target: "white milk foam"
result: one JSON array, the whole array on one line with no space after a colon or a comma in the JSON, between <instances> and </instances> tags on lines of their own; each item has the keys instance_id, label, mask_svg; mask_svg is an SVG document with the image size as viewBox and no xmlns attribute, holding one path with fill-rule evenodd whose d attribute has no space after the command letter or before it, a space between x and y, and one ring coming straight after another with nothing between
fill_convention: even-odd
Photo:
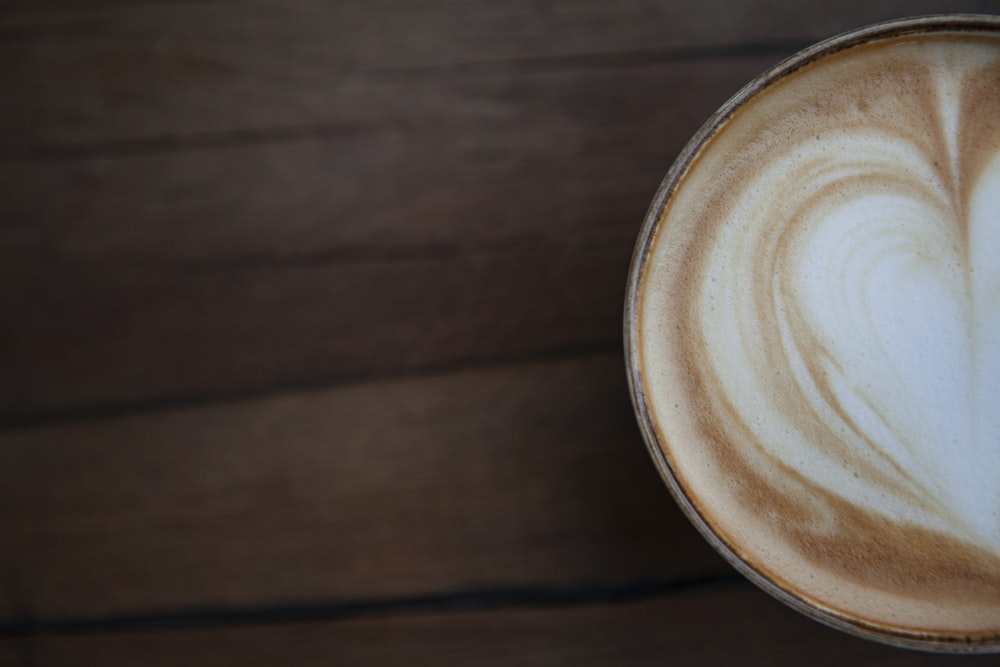
<instances>
[{"instance_id":1,"label":"white milk foam","mask_svg":"<svg viewBox=\"0 0 1000 667\"><path fill-rule=\"evenodd\" d=\"M824 567L837 567L847 580L856 575L814 546L832 535L861 555L873 535L894 539L893 527L971 546L985 571L993 572L1000 560L1000 106L1000 46L995 38L945 37L857 48L834 56L832 63L807 66L741 108L697 156L662 215L650 252L640 299L642 370L648 382L646 392L668 460L693 504L734 548L752 559L785 539L795 556L792 579L802 585ZM948 573L947 562L931 562L947 549L930 538L926 565ZM780 517L783 502L802 509L805 516ZM893 580L883 584L894 596L907 585ZM852 536L848 526L878 527ZM858 573L856 579L870 583L877 574Z\"/></svg>"},{"instance_id":2,"label":"white milk foam","mask_svg":"<svg viewBox=\"0 0 1000 667\"><path fill-rule=\"evenodd\" d=\"M738 211L755 213L721 229L705 268L717 277L701 290L701 321L711 366L726 385L726 394L763 448L810 480L869 509L891 517L982 538L1000 552L1000 383L1000 320L996 306L1000 260L994 241L973 250L968 270L957 225L945 190L913 149L862 130L835 137L771 165L735 205ZM790 173L802 175L801 200L808 201L824 188L875 171L896 172L901 164L909 165L909 178L926 183L926 199L918 202L902 193L879 191L862 182L831 194L838 201L799 212L792 245L778 264L769 295L777 305L784 352L795 371L793 378L815 412L831 429L851 425L845 439L872 472L937 503L927 508L914 506L906 494L887 493L885 485L858 475L858 465L845 465L799 430L799 414L775 404L769 365L759 359L760 339L735 335L759 320L758 287L753 276L758 262L773 249L750 249L758 239L770 239L773 221L780 218L788 200L775 202L770 193L783 190ZM1000 190L988 190L1000 176L995 170L975 192L977 204L969 221L974 238L1000 239ZM823 349L819 363L833 396L824 396L817 388L797 338ZM803 324L798 338L791 333L790 315Z\"/></svg>"}]
</instances>

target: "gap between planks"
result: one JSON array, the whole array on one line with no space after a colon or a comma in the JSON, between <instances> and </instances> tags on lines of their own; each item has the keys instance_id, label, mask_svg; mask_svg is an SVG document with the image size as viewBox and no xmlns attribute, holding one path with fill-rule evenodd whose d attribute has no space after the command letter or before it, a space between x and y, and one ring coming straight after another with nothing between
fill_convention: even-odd
<instances>
[{"instance_id":1,"label":"gap between planks","mask_svg":"<svg viewBox=\"0 0 1000 667\"><path fill-rule=\"evenodd\" d=\"M243 389L214 392L192 392L174 395L157 396L131 401L119 401L80 406L59 410L42 410L19 415L0 416L0 432L40 428L214 406L218 406L291 394L319 392L378 383L439 377L470 372L533 366L555 362L590 359L624 354L621 340L610 340L605 342L567 347L530 354L475 357L441 363L436 363L384 372L377 371L338 375Z\"/></svg>"},{"instance_id":2,"label":"gap between planks","mask_svg":"<svg viewBox=\"0 0 1000 667\"><path fill-rule=\"evenodd\" d=\"M172 630L222 625L236 626L265 625L281 623L326 621L480 611L496 611L510 609L555 609L569 607L627 603L680 595L751 587L750 582L736 572L664 581L644 581L615 586L600 585L569 587L530 587L465 591L400 597L230 608L196 608L93 617L65 617L46 619L22 618L0 623L0 639L46 635L76 635L118 632Z\"/></svg>"}]
</instances>

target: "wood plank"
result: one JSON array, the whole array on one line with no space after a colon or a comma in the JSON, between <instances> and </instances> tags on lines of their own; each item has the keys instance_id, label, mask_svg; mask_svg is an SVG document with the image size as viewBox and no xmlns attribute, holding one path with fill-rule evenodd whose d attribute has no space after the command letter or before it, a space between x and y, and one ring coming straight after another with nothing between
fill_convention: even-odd
<instances>
[{"instance_id":1,"label":"wood plank","mask_svg":"<svg viewBox=\"0 0 1000 667\"><path fill-rule=\"evenodd\" d=\"M4 9L0 26L0 79L6 92L0 115L6 145L103 140L328 122L337 116L337 98L330 89L380 72L430 68L445 69L472 63L504 63L514 72L535 60L665 50L668 59L676 49L773 41L788 45L809 42L878 20L939 11L992 10L996 6L981 0L849 0L833 4L819 0L789 4L767 0L734 4L725 0L700 0L696 2L573 2L566 0L546 3L543 11L531 0L497 3L427 2L280 2L240 1L238 12L225 2L101 3L80 7L58 1Z\"/></svg>"},{"instance_id":2,"label":"wood plank","mask_svg":"<svg viewBox=\"0 0 1000 667\"><path fill-rule=\"evenodd\" d=\"M365 87L337 92L337 116L329 126L275 134L274 141L248 144L176 139L115 153L53 153L52 159L0 163L0 181L9 195L0 200L0 249L15 256L28 255L50 260L67 259L209 260L236 257L296 257L343 245L354 246L430 244L460 240L467 244L624 225L633 228L674 156L711 112L745 82L773 61L765 58L654 66L625 71L563 71L513 80L509 78L399 86L391 95Z\"/></svg>"},{"instance_id":3,"label":"wood plank","mask_svg":"<svg viewBox=\"0 0 1000 667\"><path fill-rule=\"evenodd\" d=\"M631 241L620 239L604 248L528 244L529 248L503 253L429 259L380 260L257 269L155 270L135 266L107 270L90 265L52 268L43 276L5 271L0 296L10 326L0 332L1 411L8 426L60 416L170 402L245 393L248 388L291 388L395 373L542 356L557 351L619 349L622 294Z\"/></svg>"},{"instance_id":4,"label":"wood plank","mask_svg":"<svg viewBox=\"0 0 1000 667\"><path fill-rule=\"evenodd\" d=\"M110 403L265 388L370 373L384 373L477 359L541 354L595 344L617 344L624 278L636 231L657 184L674 153L715 105L764 63L758 60L733 65L646 68L626 74L611 72L557 73L523 82L513 94L507 83L473 86L461 93L447 85L426 93L448 112L436 118L427 108L405 119L397 100L367 112L373 132L306 138L302 142L208 148L203 154L168 153L1 165L0 178L10 195L0 199L0 307L11 316L0 347L0 414L9 419ZM691 91L688 102L668 105L673 87Z\"/></svg>"},{"instance_id":5,"label":"wood plank","mask_svg":"<svg viewBox=\"0 0 1000 667\"><path fill-rule=\"evenodd\" d=\"M842 634L799 615L756 590L744 587L621 604L436 614L324 622L128 632L79 636L41 636L28 639L31 666L77 667L144 664L153 667L204 665L252 667L256 665L293 664L300 666L339 664L362 665L606 665L695 666L712 665L829 666L856 665L901 666L996 665L996 657L938 655L893 648Z\"/></svg>"},{"instance_id":6,"label":"wood plank","mask_svg":"<svg viewBox=\"0 0 1000 667\"><path fill-rule=\"evenodd\" d=\"M202 607L358 600L476 589L530 586L617 585L647 580L661 581L730 571L681 516L648 458L632 418L620 355L384 382L220 405L0 433L0 567L7 584L0 587L0 619L109 615Z\"/></svg>"}]
</instances>

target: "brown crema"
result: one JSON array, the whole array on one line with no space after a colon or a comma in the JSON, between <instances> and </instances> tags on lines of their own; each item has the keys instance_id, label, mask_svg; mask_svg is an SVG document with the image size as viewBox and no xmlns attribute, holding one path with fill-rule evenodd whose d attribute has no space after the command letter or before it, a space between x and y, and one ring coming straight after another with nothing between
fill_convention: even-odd
<instances>
[{"instance_id":1,"label":"brown crema","mask_svg":"<svg viewBox=\"0 0 1000 667\"><path fill-rule=\"evenodd\" d=\"M818 46L767 74L738 95L705 126L668 174L641 235L630 280L626 332L633 397L650 450L673 492L698 527L733 564L774 595L828 624L889 643L949 651L1000 650L1000 421L991 414L1000 400L1000 379L994 381L1000 336L1000 185L1000 21L982 16L890 23Z\"/></svg>"}]
</instances>

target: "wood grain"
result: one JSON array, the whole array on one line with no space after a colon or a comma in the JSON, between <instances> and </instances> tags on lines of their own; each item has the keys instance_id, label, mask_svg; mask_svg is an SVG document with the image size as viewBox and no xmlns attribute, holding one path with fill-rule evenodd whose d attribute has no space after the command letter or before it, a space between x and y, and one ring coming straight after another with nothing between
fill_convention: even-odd
<instances>
[{"instance_id":1,"label":"wood grain","mask_svg":"<svg viewBox=\"0 0 1000 667\"><path fill-rule=\"evenodd\" d=\"M628 403L619 346L625 273L636 232L653 192L677 151L710 113L748 79L805 43L869 22L906 14L994 9L994 3L880 0L787 3L782 0L672 2L387 0L338 2L241 0L9 0L0 11L0 502L0 665L511 664L954 664L952 660L888 649L828 631L745 586L636 600L673 582L730 577L731 572L681 516L644 451ZM413 613L413 600L452 600L451 613ZM305 609L340 611L306 621L271 611ZM629 599L609 604L607 591L631 591Z\"/></svg>"},{"instance_id":2,"label":"wood grain","mask_svg":"<svg viewBox=\"0 0 1000 667\"><path fill-rule=\"evenodd\" d=\"M718 21L754 10L701 3L687 7L631 2L611 16L601 4L557 5L542 13L529 3L513 3L502 11L440 3L332 6L248 2L234 18L227 3L51 5L5 11L0 78L10 92L0 110L6 148L0 148L0 307L10 323L0 331L0 419L10 425L51 415L276 388L615 344L627 257L646 206L673 156L708 114L743 83L793 47L779 40L766 55L753 56L738 44L832 29L822 13L771 12L767 21ZM684 50L688 34L701 34L701 44L737 44L735 50L645 53L657 43ZM898 10L897 4L866 3L853 20ZM581 34L599 36L584 50Z\"/></svg>"},{"instance_id":3,"label":"wood grain","mask_svg":"<svg viewBox=\"0 0 1000 667\"><path fill-rule=\"evenodd\" d=\"M199 135L86 148L64 146L0 164L0 180L14 185L3 202L3 249L50 260L81 258L147 261L210 260L245 257L294 258L337 246L408 246L460 240L467 245L532 235L556 236L635 224L675 154L716 107L774 59L760 57L697 63L656 65L623 71L589 69L533 75L398 85L388 92L371 85L330 90L337 116L324 126L277 129L266 135Z\"/></svg>"},{"instance_id":4,"label":"wood grain","mask_svg":"<svg viewBox=\"0 0 1000 667\"><path fill-rule=\"evenodd\" d=\"M8 582L0 590L0 613L8 619L103 616L197 608L375 599L461 590L532 586L608 586L700 576L730 571L684 520L658 478L634 426L619 355L368 384L215 406L8 432L0 436L0 568Z\"/></svg>"},{"instance_id":5,"label":"wood grain","mask_svg":"<svg viewBox=\"0 0 1000 667\"><path fill-rule=\"evenodd\" d=\"M96 3L41 2L7 8L0 15L0 76L6 95L0 110L0 126L12 129L4 143L88 141L328 122L336 115L337 101L330 89L389 72L405 78L414 70L448 71L459 65L500 63L499 73L518 79L540 61L611 55L639 52L670 59L681 49L779 42L785 50L878 20L931 12L989 10L994 4L980 0L854 0L833 4L816 0L791 4L780 0L672 2L575 2L560 0L540 6L530 0L509 1L498 5L434 0L319 3L306 0L278 1L239 1L237 10L228 2Z\"/></svg>"},{"instance_id":6,"label":"wood grain","mask_svg":"<svg viewBox=\"0 0 1000 667\"><path fill-rule=\"evenodd\" d=\"M255 388L286 389L312 384L341 383L368 376L529 358L560 350L620 350L621 299L630 250L626 242L602 248L553 249L551 244L503 254L392 261L360 261L288 268L183 270L52 270L20 297L29 279L12 280L3 287L5 308L17 325L3 332L3 398L7 425L104 410L110 401L112 412L153 405L211 398L229 392L239 395Z\"/></svg>"},{"instance_id":7,"label":"wood grain","mask_svg":"<svg viewBox=\"0 0 1000 667\"><path fill-rule=\"evenodd\" d=\"M0 370L8 380L0 396L0 415L15 417L189 394L213 394L415 369L467 360L534 355L598 343L617 345L625 276L634 238L648 202L672 156L714 104L763 64L758 59L733 66L663 67L624 76L607 72L562 73L519 84L516 93L494 82L461 99L437 88L439 114L374 106L353 120L371 125L371 132L267 145L213 147L196 156L186 152L5 164L0 169L11 195L2 200L0 303L13 321L0 348ZM662 107L671 87L686 87L698 102Z\"/></svg>"},{"instance_id":8,"label":"wood grain","mask_svg":"<svg viewBox=\"0 0 1000 667\"><path fill-rule=\"evenodd\" d=\"M617 604L567 608L517 609L320 622L128 632L86 636L41 636L25 641L25 665L63 667L143 664L152 667L210 665L214 667L292 664L301 666L339 664L362 665L665 665L685 666L724 665L907 666L994 665L995 657L931 655L884 646L838 633L791 611L759 591L746 587Z\"/></svg>"}]
</instances>

